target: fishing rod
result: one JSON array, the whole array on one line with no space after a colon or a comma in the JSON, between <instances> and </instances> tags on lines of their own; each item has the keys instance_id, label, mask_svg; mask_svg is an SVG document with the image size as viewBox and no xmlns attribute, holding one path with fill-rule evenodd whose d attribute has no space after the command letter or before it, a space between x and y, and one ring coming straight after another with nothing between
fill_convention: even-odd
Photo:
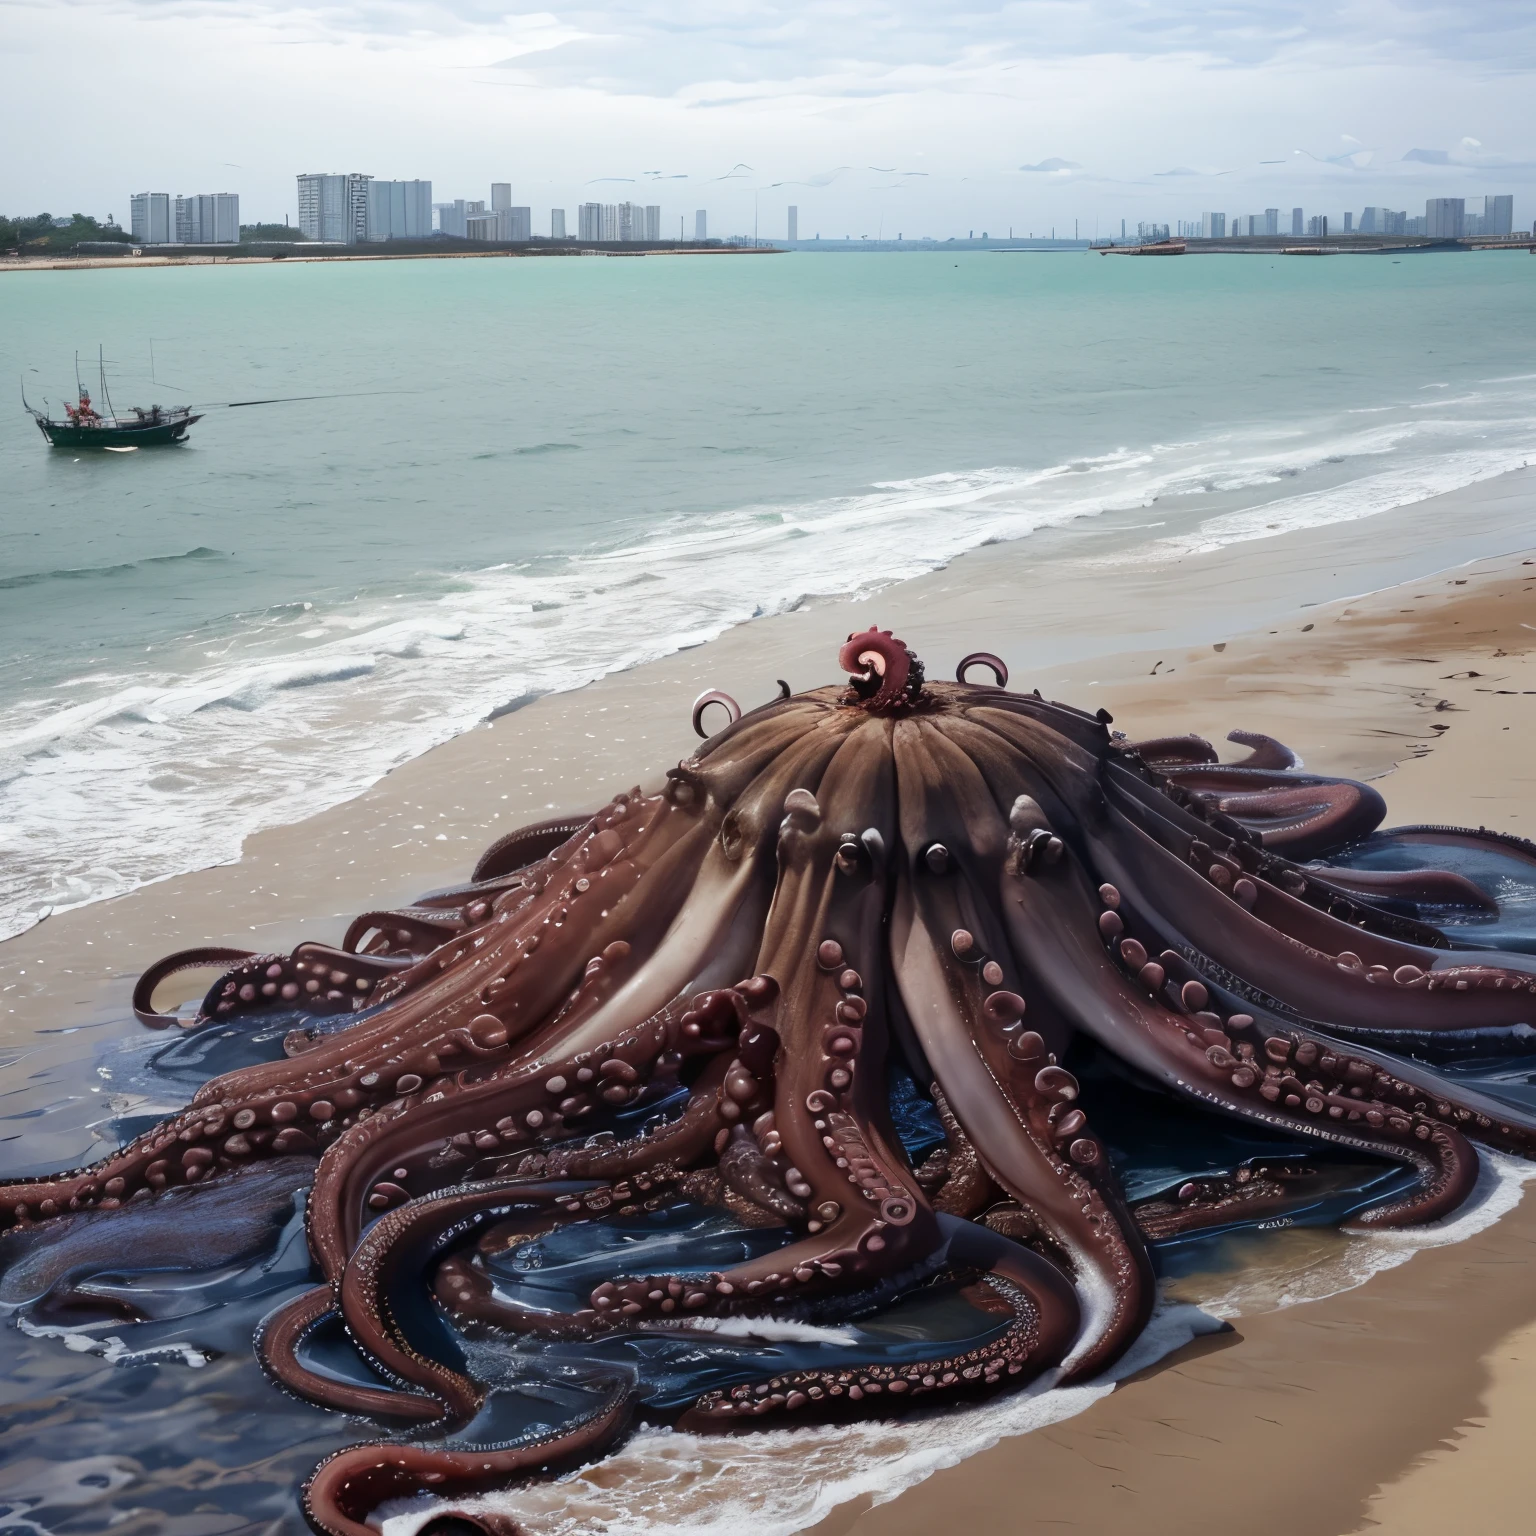
<instances>
[{"instance_id":1,"label":"fishing rod","mask_svg":"<svg viewBox=\"0 0 1536 1536\"><path fill-rule=\"evenodd\" d=\"M197 402L192 405L192 409L208 410L222 408L237 408L282 403L297 403L322 400L384 396L409 395L422 393L414 390L381 390L377 391L344 392L293 397L277 397L231 402Z\"/></svg>"}]
</instances>

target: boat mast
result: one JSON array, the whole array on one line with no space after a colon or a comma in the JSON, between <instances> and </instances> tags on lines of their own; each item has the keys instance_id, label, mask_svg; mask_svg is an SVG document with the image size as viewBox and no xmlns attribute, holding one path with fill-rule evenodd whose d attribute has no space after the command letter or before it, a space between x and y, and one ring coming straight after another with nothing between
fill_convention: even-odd
<instances>
[{"instance_id":1,"label":"boat mast","mask_svg":"<svg viewBox=\"0 0 1536 1536\"><path fill-rule=\"evenodd\" d=\"M115 421L115 409L112 404L104 373L104 359L102 347L99 343L99 373L102 393L108 408L108 416Z\"/></svg>"}]
</instances>

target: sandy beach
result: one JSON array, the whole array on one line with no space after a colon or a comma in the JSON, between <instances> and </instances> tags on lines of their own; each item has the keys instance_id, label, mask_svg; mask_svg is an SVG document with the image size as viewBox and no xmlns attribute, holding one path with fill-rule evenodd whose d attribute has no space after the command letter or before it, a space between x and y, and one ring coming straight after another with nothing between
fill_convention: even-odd
<instances>
[{"instance_id":1,"label":"sandy beach","mask_svg":"<svg viewBox=\"0 0 1536 1536\"><path fill-rule=\"evenodd\" d=\"M38 1059L135 1026L123 1022L133 976L162 952L209 942L279 949L301 937L338 938L347 916L465 876L482 846L522 822L595 804L615 788L653 777L691 749L690 702L704 687L724 688L749 708L773 695L782 676L797 690L833 679L837 643L873 621L896 632L942 677L972 648L998 652L1012 668L1012 684L1089 708L1104 706L1132 738L1192 730L1220 743L1230 728L1264 731L1289 743L1313 769L1372 779L1389 802L1388 824L1442 821L1535 835L1536 660L1536 536L1519 534L1536 504L1536 479L1524 470L1388 514L1211 548L1119 548L1111 526L978 550L940 571L857 601L815 603L567 695L537 699L403 766L356 799L310 820L250 837L238 862L167 880L117 900L55 915L0 948L0 1043ZM1079 1530L1102 1535L1243 1530L1289 1536L1417 1535L1454 1526L1472 1536L1512 1529L1520 1514L1510 1477L1536 1397L1536 1207L1528 1200L1491 1228L1321 1301L1241 1317L1231 1331L1200 1340L1065 1424L1005 1441L878 1507L864 1498L823 1519L816 1535L926 1532L958 1522L967 1531ZM83 1128L73 1161L91 1153Z\"/></svg>"}]
</instances>

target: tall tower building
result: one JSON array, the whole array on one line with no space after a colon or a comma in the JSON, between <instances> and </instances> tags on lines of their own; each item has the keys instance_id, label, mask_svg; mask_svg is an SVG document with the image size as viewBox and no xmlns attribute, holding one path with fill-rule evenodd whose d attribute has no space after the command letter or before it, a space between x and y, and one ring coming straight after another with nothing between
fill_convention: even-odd
<instances>
[{"instance_id":1,"label":"tall tower building","mask_svg":"<svg viewBox=\"0 0 1536 1536\"><path fill-rule=\"evenodd\" d=\"M1303 208L1297 207L1292 210L1291 234L1298 237L1304 233Z\"/></svg>"},{"instance_id":2,"label":"tall tower building","mask_svg":"<svg viewBox=\"0 0 1536 1536\"><path fill-rule=\"evenodd\" d=\"M362 173L304 173L297 176L299 229L306 238L330 243L355 244L368 240L369 175Z\"/></svg>"},{"instance_id":3,"label":"tall tower building","mask_svg":"<svg viewBox=\"0 0 1536 1536\"><path fill-rule=\"evenodd\" d=\"M562 209L553 209L550 216L551 222L550 233L551 239L563 241L566 237L566 211Z\"/></svg>"},{"instance_id":4,"label":"tall tower building","mask_svg":"<svg viewBox=\"0 0 1536 1536\"><path fill-rule=\"evenodd\" d=\"M1279 210L1275 208L1269 208L1264 211L1264 233L1269 236L1279 236Z\"/></svg>"},{"instance_id":5,"label":"tall tower building","mask_svg":"<svg viewBox=\"0 0 1536 1536\"><path fill-rule=\"evenodd\" d=\"M788 209L787 232L788 243L793 244L798 242L798 207L792 204Z\"/></svg>"},{"instance_id":6,"label":"tall tower building","mask_svg":"<svg viewBox=\"0 0 1536 1536\"><path fill-rule=\"evenodd\" d=\"M1426 200L1425 232L1429 237L1460 238L1465 232L1465 200L1460 198L1435 198Z\"/></svg>"},{"instance_id":7,"label":"tall tower building","mask_svg":"<svg viewBox=\"0 0 1536 1536\"><path fill-rule=\"evenodd\" d=\"M491 183L491 211L500 212L511 207L511 187L509 183Z\"/></svg>"},{"instance_id":8,"label":"tall tower building","mask_svg":"<svg viewBox=\"0 0 1536 1536\"><path fill-rule=\"evenodd\" d=\"M217 193L188 197L178 196L174 202L173 216L176 244L237 244L239 240L239 202L237 194Z\"/></svg>"},{"instance_id":9,"label":"tall tower building","mask_svg":"<svg viewBox=\"0 0 1536 1536\"><path fill-rule=\"evenodd\" d=\"M578 215L578 238L584 242L599 242L602 238L602 206L595 202L579 204Z\"/></svg>"},{"instance_id":10,"label":"tall tower building","mask_svg":"<svg viewBox=\"0 0 1536 1536\"><path fill-rule=\"evenodd\" d=\"M130 232L135 242L142 244L169 244L173 238L170 194L145 192L130 197Z\"/></svg>"},{"instance_id":11,"label":"tall tower building","mask_svg":"<svg viewBox=\"0 0 1536 1536\"><path fill-rule=\"evenodd\" d=\"M432 184L429 180L388 181L373 179L368 184L367 238L371 243L393 239L426 239L432 234Z\"/></svg>"},{"instance_id":12,"label":"tall tower building","mask_svg":"<svg viewBox=\"0 0 1536 1536\"><path fill-rule=\"evenodd\" d=\"M694 240L701 242L707 240L707 210L697 210L695 217L695 231Z\"/></svg>"},{"instance_id":13,"label":"tall tower building","mask_svg":"<svg viewBox=\"0 0 1536 1536\"><path fill-rule=\"evenodd\" d=\"M1512 205L1513 201L1512 195L1491 195L1485 197L1485 202L1482 233L1486 235L1508 235L1512 233L1513 217Z\"/></svg>"}]
</instances>

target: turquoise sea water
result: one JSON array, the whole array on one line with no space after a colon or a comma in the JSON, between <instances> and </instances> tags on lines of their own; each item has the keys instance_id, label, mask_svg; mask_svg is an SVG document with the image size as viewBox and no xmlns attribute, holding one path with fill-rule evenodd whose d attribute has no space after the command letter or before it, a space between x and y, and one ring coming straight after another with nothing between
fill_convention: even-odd
<instances>
[{"instance_id":1,"label":"turquoise sea water","mask_svg":"<svg viewBox=\"0 0 1536 1536\"><path fill-rule=\"evenodd\" d=\"M91 384L101 344L115 404L210 402L184 448L111 455L49 450L16 401L0 421L0 936L38 915L233 854L247 831L322 808L502 704L658 655L809 595L853 592L929 569L968 548L1159 499L1145 537L1197 546L1377 512L1525 462L1536 446L1536 264L1525 254L1139 260L1079 254L926 254L415 262L8 274L0 278L0 372L57 404L71 393L75 351ZM331 398L236 410L219 403L310 394Z\"/></svg>"}]
</instances>

